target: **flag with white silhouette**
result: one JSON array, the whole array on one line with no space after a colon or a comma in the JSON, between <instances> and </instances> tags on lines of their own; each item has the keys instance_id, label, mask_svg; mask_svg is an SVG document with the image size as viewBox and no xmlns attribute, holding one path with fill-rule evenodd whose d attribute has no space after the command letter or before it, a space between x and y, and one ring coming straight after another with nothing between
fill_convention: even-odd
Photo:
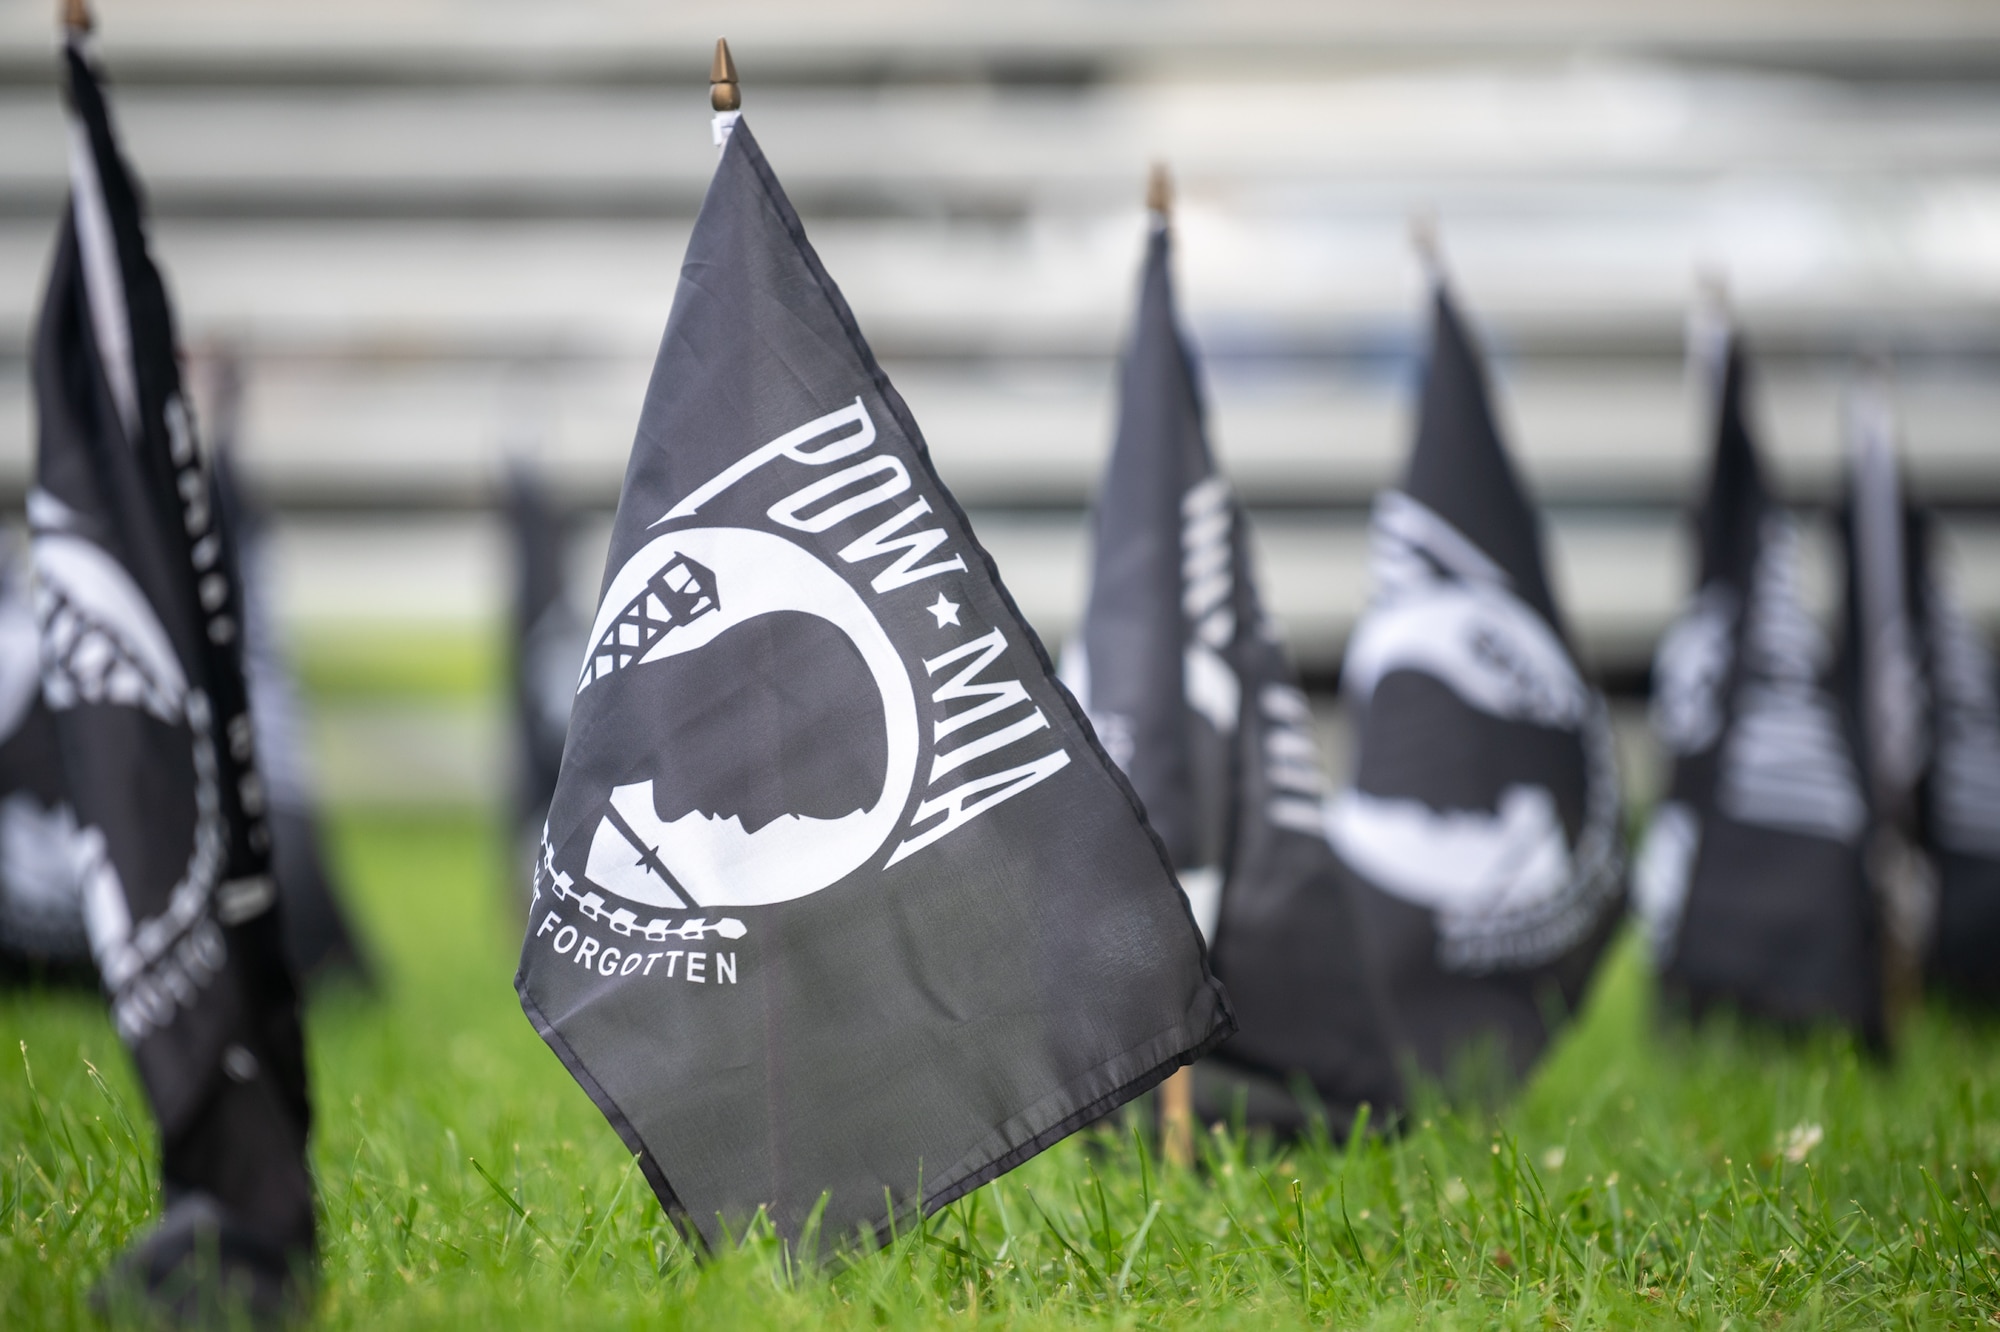
<instances>
[{"instance_id":1,"label":"flag with white silhouette","mask_svg":"<svg viewBox=\"0 0 2000 1332\"><path fill-rule=\"evenodd\" d=\"M505 509L514 559L510 671L512 679L515 755L513 808L518 872L509 876L516 911L529 893L550 802L556 785L588 629L568 591L567 551L568 522L542 477L522 462L509 469Z\"/></svg>"},{"instance_id":2,"label":"flag with white silhouette","mask_svg":"<svg viewBox=\"0 0 2000 1332\"><path fill-rule=\"evenodd\" d=\"M96 983L84 923L80 885L72 858L77 826L63 775L53 717L41 698L40 649L25 553L9 547L0 556L0 981Z\"/></svg>"},{"instance_id":3,"label":"flag with white silhouette","mask_svg":"<svg viewBox=\"0 0 2000 1332\"><path fill-rule=\"evenodd\" d=\"M1633 874L1635 904L1651 938L1666 994L1697 1014L1717 1006L1787 1023L1837 1020L1874 1037L1881 1031L1880 972L1874 910L1864 846L1868 811L1850 733L1828 685L1827 642L1800 598L1798 526L1770 495L1749 419L1750 363L1740 337L1718 321L1697 322L1691 356L1714 440L1706 488L1694 516L1700 563L1694 595L1656 649L1651 725L1671 767L1665 796L1655 811Z\"/></svg>"},{"instance_id":4,"label":"flag with white silhouette","mask_svg":"<svg viewBox=\"0 0 2000 1332\"><path fill-rule=\"evenodd\" d=\"M1858 386L1849 403L1850 482L1838 521L1847 562L1840 684L1856 734L1873 818L1872 857L1893 985L1905 999L1921 965L1943 987L1974 998L2000 999L2000 715L1990 648L1958 603L1937 550L1940 539L1935 520L1908 496L1902 476L1894 411L1885 385L1871 378Z\"/></svg>"},{"instance_id":5,"label":"flag with white silhouette","mask_svg":"<svg viewBox=\"0 0 2000 1332\"><path fill-rule=\"evenodd\" d=\"M1329 818L1335 848L1359 884L1361 904L1400 1031L1419 1067L1434 1076L1523 1073L1541 1053L1558 1018L1577 1004L1623 908L1624 872L1620 793L1607 707L1578 667L1546 578L1538 521L1498 434L1478 353L1441 279L1433 294L1431 339L1414 449L1402 484L1377 498L1371 530L1372 595L1347 645L1341 685L1355 725L1352 783L1335 797Z\"/></svg>"},{"instance_id":6,"label":"flag with white silhouette","mask_svg":"<svg viewBox=\"0 0 2000 1332\"><path fill-rule=\"evenodd\" d=\"M86 926L117 1031L132 1052L161 1132L168 1233L194 1212L224 1219L224 1263L254 1251L259 1279L287 1280L291 1256L311 1251L314 1206L303 1154L308 1120L303 1043L294 982L285 960L270 866L269 834L241 663L242 605L233 549L182 392L169 298L148 250L141 194L116 146L108 108L80 34L72 32L64 53L70 116L71 184L36 334L32 382L40 432L29 508L45 700L52 714L76 822L71 853L81 879ZM137 1280L156 1279L158 1266L138 1261Z\"/></svg>"},{"instance_id":7,"label":"flag with white silhouette","mask_svg":"<svg viewBox=\"0 0 2000 1332\"><path fill-rule=\"evenodd\" d=\"M1257 594L1247 517L1209 450L1193 355L1178 326L1171 273L1172 234L1163 209L1154 213L1131 342L1122 368L1117 438L1094 509L1091 591L1081 629L1064 656L1063 672L1168 847L1237 1016L1240 1031L1197 1071L1198 1100L1208 1114L1230 1114L1241 1095L1250 1121L1297 1130L1307 1114L1287 1085L1303 1076L1337 1131L1365 1101L1379 1114L1401 1104L1383 993L1366 959L1352 896L1326 842L1325 790L1308 702Z\"/></svg>"},{"instance_id":8,"label":"flag with white silhouette","mask_svg":"<svg viewBox=\"0 0 2000 1332\"><path fill-rule=\"evenodd\" d=\"M530 1019L620 1132L665 1206L712 1242L764 1209L782 1235L798 1236L823 1199L822 1232L841 1237L944 1205L1141 1093L1228 1034L1231 1019L1158 838L1049 664L936 471L910 410L882 372L748 128L736 123L695 224L626 474L537 875L517 986Z\"/></svg>"},{"instance_id":9,"label":"flag with white silhouette","mask_svg":"<svg viewBox=\"0 0 2000 1332\"><path fill-rule=\"evenodd\" d=\"M1911 591L1921 623L1921 649L1926 658L1930 757L1921 789L1920 834L1935 871L1934 917L1917 923L1925 928L1924 968L1931 982L1948 991L1991 1004L2000 1002L2000 697L1991 642L1966 612L1957 592L1936 519L1929 511L1912 506L1908 513L1912 564Z\"/></svg>"}]
</instances>

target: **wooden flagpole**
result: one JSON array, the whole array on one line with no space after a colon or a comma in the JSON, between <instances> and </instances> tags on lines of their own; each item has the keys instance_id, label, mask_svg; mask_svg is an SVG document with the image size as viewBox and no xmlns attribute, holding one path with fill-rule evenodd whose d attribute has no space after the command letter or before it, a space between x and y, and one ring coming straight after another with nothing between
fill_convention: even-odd
<instances>
[{"instance_id":1,"label":"wooden flagpole","mask_svg":"<svg viewBox=\"0 0 2000 1332\"><path fill-rule=\"evenodd\" d=\"M1194 1162L1195 1117L1193 1101L1193 1076L1191 1067L1183 1066L1167 1077L1159 1087L1159 1128L1161 1157L1169 1166L1188 1169ZM1173 183L1166 163L1156 161L1149 171L1145 199L1154 226L1164 229L1171 225L1173 206Z\"/></svg>"}]
</instances>

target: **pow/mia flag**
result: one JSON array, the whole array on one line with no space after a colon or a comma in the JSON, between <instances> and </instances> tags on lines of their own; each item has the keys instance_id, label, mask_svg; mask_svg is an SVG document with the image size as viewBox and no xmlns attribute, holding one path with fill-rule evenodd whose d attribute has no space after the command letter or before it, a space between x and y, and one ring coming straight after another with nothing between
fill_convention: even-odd
<instances>
[{"instance_id":1,"label":"pow/mia flag","mask_svg":"<svg viewBox=\"0 0 2000 1332\"><path fill-rule=\"evenodd\" d=\"M1797 527L1768 494L1747 414L1749 361L1738 337L1720 325L1698 330L1693 356L1713 414L1714 446L1707 490L1695 516L1700 561L1695 595L1661 640L1654 664L1652 727L1672 766L1666 796L1655 813L1634 873L1635 904L1651 935L1666 994L1698 1013L1717 1005L1788 1023L1835 1020L1879 1037L1881 985L1873 902L1864 849L1867 809L1849 733L1825 683L1827 644L1799 598Z\"/></svg>"},{"instance_id":2,"label":"pow/mia flag","mask_svg":"<svg viewBox=\"0 0 2000 1332\"><path fill-rule=\"evenodd\" d=\"M1087 711L1106 750L1131 782L1166 847L1205 936L1215 931L1230 820L1230 778L1242 688L1231 655L1238 637L1233 569L1238 511L1226 480L1217 472L1207 445L1193 367L1176 325L1168 268L1171 236L1162 216L1155 213L1133 342L1122 371L1117 437L1093 516L1093 577L1081 628L1064 656L1063 676Z\"/></svg>"},{"instance_id":3,"label":"pow/mia flag","mask_svg":"<svg viewBox=\"0 0 2000 1332\"><path fill-rule=\"evenodd\" d=\"M1238 538L1235 605L1245 629L1234 653L1244 690L1238 729L1232 840L1219 924L1211 956L1218 977L1227 985L1241 1030L1196 1071L1198 1104L1231 1112L1232 1080L1217 1087L1205 1076L1212 1065L1247 1089L1246 1116L1285 1132L1300 1131L1316 1107L1336 1132L1344 1132L1365 1103L1379 1122L1404 1106L1396 1024L1366 934L1355 887L1332 852L1327 829L1327 789L1309 705L1279 634L1257 595L1248 543ZM1300 1077L1309 1083L1318 1107L1298 1106L1291 1087Z\"/></svg>"},{"instance_id":4,"label":"pow/mia flag","mask_svg":"<svg viewBox=\"0 0 2000 1332\"><path fill-rule=\"evenodd\" d=\"M1307 701L1256 593L1246 515L1210 455L1191 353L1178 330L1170 274L1171 232L1157 212L1145 260L1133 339L1123 369L1117 442L1095 507L1093 581L1081 632L1064 657L1064 673L1110 753L1132 782L1175 862L1237 1016L1239 1032L1196 1072L1203 1110L1228 1115L1242 1093L1250 1120L1296 1131L1306 1118L1285 1085L1304 1075L1337 1128L1365 1101L1381 1112L1401 1104L1383 992L1363 956L1358 915L1325 837L1325 784Z\"/></svg>"},{"instance_id":5,"label":"pow/mia flag","mask_svg":"<svg viewBox=\"0 0 2000 1332\"><path fill-rule=\"evenodd\" d=\"M1163 851L934 471L910 411L879 368L747 127L729 137L691 239L624 484L536 882L517 989L534 1024L618 1129L665 1205L712 1242L764 1207L782 1235L797 1236L822 1197L827 1234L887 1224L891 1207L935 1210L1142 1092L1225 1036L1232 1023Z\"/></svg>"},{"instance_id":6,"label":"pow/mia flag","mask_svg":"<svg viewBox=\"0 0 2000 1332\"><path fill-rule=\"evenodd\" d=\"M1937 525L1929 512L1912 506L1906 520L1910 529L1911 591L1920 619L1920 648L1926 656L1930 758L1921 791L1921 836L1935 871L1934 919L1928 923L1925 970L1931 982L1948 991L1990 1003L2000 1002L2000 701L1991 644L1962 608L1945 562L1939 558Z\"/></svg>"},{"instance_id":7,"label":"pow/mia flag","mask_svg":"<svg viewBox=\"0 0 2000 1332\"><path fill-rule=\"evenodd\" d=\"M40 648L25 558L10 546L0 567L0 982L95 981L85 929L80 888L72 853L78 832L63 774L53 717L41 699Z\"/></svg>"},{"instance_id":8,"label":"pow/mia flag","mask_svg":"<svg viewBox=\"0 0 2000 1332\"><path fill-rule=\"evenodd\" d=\"M1577 1004L1622 908L1624 863L1619 789L1607 707L1578 669L1545 576L1538 525L1497 433L1477 352L1439 279L1415 445L1403 486L1377 498L1372 525L1373 594L1346 647L1342 689L1353 711L1357 752L1352 784L1336 796L1329 817L1334 847L1354 877L1397 1021L1420 1067L1434 1076L1457 1075L1466 1059L1500 1059L1508 1073L1524 1073L1548 1042L1550 1014Z\"/></svg>"},{"instance_id":9,"label":"pow/mia flag","mask_svg":"<svg viewBox=\"0 0 2000 1332\"><path fill-rule=\"evenodd\" d=\"M1858 736L1874 819L1876 884L1893 959L1912 970L1920 959L1933 980L1947 990L1986 1000L2000 998L2000 709L1990 648L1962 610L1934 553L1938 538L1932 517L1907 498L1900 471L1893 413L1885 389L1872 383L1857 391L1850 408L1851 461L1848 494L1839 519L1847 570L1841 683Z\"/></svg>"},{"instance_id":10,"label":"pow/mia flag","mask_svg":"<svg viewBox=\"0 0 2000 1332\"><path fill-rule=\"evenodd\" d=\"M71 185L37 331L32 372L40 438L29 503L44 687L76 817L70 852L82 882L85 922L118 1033L132 1052L161 1132L167 1215L122 1267L119 1286L166 1299L189 1262L221 1263L226 1279L249 1278L257 1304L273 1306L313 1246L313 1202L304 1156L308 1120L303 1043L294 982L285 961L269 860L269 837L240 660L242 609L233 548L216 521L215 497L181 388L167 293L148 253L139 190L116 148L105 99L75 31L64 53L71 117Z\"/></svg>"},{"instance_id":11,"label":"pow/mia flag","mask_svg":"<svg viewBox=\"0 0 2000 1332\"><path fill-rule=\"evenodd\" d=\"M517 895L510 899L517 911L531 885L551 799L556 787L587 629L568 594L565 561L566 524L539 477L520 464L509 472L505 508L514 552L511 671L514 697L515 761L514 824L520 854L510 881Z\"/></svg>"},{"instance_id":12,"label":"pow/mia flag","mask_svg":"<svg viewBox=\"0 0 2000 1332\"><path fill-rule=\"evenodd\" d=\"M1924 962L1927 977L1942 989L1990 1004L2000 1002L2000 705L1992 646L1960 605L1948 569L1939 557L1936 524L1930 512L1913 507L1907 511L1911 560L1911 593L1920 618L1921 648L1926 657L1930 759L1921 790L1920 831L1935 873L1936 896Z\"/></svg>"},{"instance_id":13,"label":"pow/mia flag","mask_svg":"<svg viewBox=\"0 0 2000 1332\"><path fill-rule=\"evenodd\" d=\"M220 525L231 535L239 557L242 602L242 656L260 776L264 786L274 877L280 899L287 955L294 975L310 982L341 977L366 981L370 970L335 889L321 834L317 797L310 768L305 718L270 600L266 519L237 479L233 448L240 387L234 362L224 362L211 465Z\"/></svg>"},{"instance_id":14,"label":"pow/mia flag","mask_svg":"<svg viewBox=\"0 0 2000 1332\"><path fill-rule=\"evenodd\" d=\"M1936 901L1917 904L1930 918L1917 918L1926 975L1940 989L1989 1004L2000 1001L2000 692L1995 692L1993 648L1959 604L1949 571L1938 556L1938 529L1931 513L1912 504L1904 509L1910 564L1908 592L1924 667L1924 717L1928 755L1918 794L1918 834L1934 875Z\"/></svg>"}]
</instances>

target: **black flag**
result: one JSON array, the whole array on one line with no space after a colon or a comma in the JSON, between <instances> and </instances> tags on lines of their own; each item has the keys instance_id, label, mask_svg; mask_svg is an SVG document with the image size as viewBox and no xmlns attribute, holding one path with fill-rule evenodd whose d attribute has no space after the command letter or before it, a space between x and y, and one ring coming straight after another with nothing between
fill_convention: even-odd
<instances>
[{"instance_id":1,"label":"black flag","mask_svg":"<svg viewBox=\"0 0 2000 1332\"><path fill-rule=\"evenodd\" d=\"M167 1216L131 1257L121 1280L164 1299L183 1264L217 1253L228 1275L252 1277L258 1302L272 1301L313 1242L313 1201L304 1158L308 1110L296 990L284 957L241 661L241 604L233 548L216 522L213 491L181 389L172 319L163 283L148 254L139 189L115 147L107 105L76 33L64 54L72 122L71 201L63 220L38 328L33 370L39 432L35 487L29 498L45 698L52 712L78 828L74 843L90 938L118 1032L132 1052L161 1131Z\"/></svg>"},{"instance_id":2,"label":"black flag","mask_svg":"<svg viewBox=\"0 0 2000 1332\"><path fill-rule=\"evenodd\" d=\"M567 591L565 551L568 524L539 477L522 464L509 472L505 507L515 556L510 663L514 699L515 769L513 810L518 872L510 876L515 911L527 896L519 891L531 886L549 807L556 786L588 628Z\"/></svg>"},{"instance_id":3,"label":"black flag","mask_svg":"<svg viewBox=\"0 0 2000 1332\"><path fill-rule=\"evenodd\" d=\"M1420 1067L1434 1076L1459 1074L1462 1060L1499 1058L1511 1073L1525 1072L1547 1044L1552 1016L1577 1004L1621 912L1624 895L1620 796L1607 707L1579 670L1545 577L1538 523L1498 435L1478 354L1444 286L1438 282L1415 446L1403 486L1377 498L1371 531L1374 593L1347 646L1342 689L1354 713L1356 752L1353 782L1334 799L1330 820L1335 848L1355 879L1397 1021Z\"/></svg>"},{"instance_id":4,"label":"black flag","mask_svg":"<svg viewBox=\"0 0 2000 1332\"><path fill-rule=\"evenodd\" d=\"M1933 862L1936 886L1935 917L1929 927L1925 971L1943 989L1991 1004L2000 1003L2000 699L1991 644L1960 605L1946 564L1939 556L1935 521L1928 511L1912 507L1908 512L1912 565L1911 588L1921 623L1920 651L1926 656L1930 758L1921 789L1920 834Z\"/></svg>"},{"instance_id":5,"label":"black flag","mask_svg":"<svg viewBox=\"0 0 2000 1332\"><path fill-rule=\"evenodd\" d=\"M1064 658L1064 676L1085 708L1108 753L1129 778L1175 865L1203 933L1213 933L1228 835L1230 778L1241 687L1231 655L1238 637L1232 560L1236 546L1237 504L1209 454L1192 367L1177 328L1168 276L1169 232L1160 224L1149 242L1134 340L1122 370L1118 433L1093 517L1093 565L1089 598L1079 633Z\"/></svg>"},{"instance_id":6,"label":"black flag","mask_svg":"<svg viewBox=\"0 0 2000 1332\"><path fill-rule=\"evenodd\" d=\"M1382 991L1365 959L1353 900L1325 838L1325 787L1309 706L1257 594L1247 518L1209 451L1192 355L1178 327L1170 273L1171 237L1164 215L1156 213L1141 281L1137 320L1123 368L1117 440L1094 511L1093 581L1081 632L1064 660L1064 672L1110 752L1132 781L1176 863L1241 1028L1197 1074L1204 1110L1226 1112L1242 1090L1250 1119L1295 1131L1304 1114L1285 1087L1304 1075L1338 1129L1362 1101L1387 1111L1401 1102Z\"/></svg>"},{"instance_id":7,"label":"black flag","mask_svg":"<svg viewBox=\"0 0 2000 1332\"><path fill-rule=\"evenodd\" d=\"M712 1242L764 1206L781 1234L797 1236L822 1196L828 1234L888 1222L892 1206L940 1207L1141 1093L1229 1032L1228 1009L1160 846L940 481L906 405L882 373L747 127L735 126L694 228L624 485L552 810L517 984L529 1017L619 1130L664 1203Z\"/></svg>"},{"instance_id":8,"label":"black flag","mask_svg":"<svg viewBox=\"0 0 2000 1332\"><path fill-rule=\"evenodd\" d=\"M64 779L53 717L41 699L40 650L26 560L10 546L0 564L0 981L94 983L78 878L73 860L77 824Z\"/></svg>"},{"instance_id":9,"label":"black flag","mask_svg":"<svg viewBox=\"0 0 2000 1332\"><path fill-rule=\"evenodd\" d=\"M275 881L281 902L287 954L294 974L309 982L340 977L366 981L370 970L337 894L322 840L317 796L310 769L305 718L271 603L266 518L236 477L234 438L240 399L239 372L232 360L221 364L211 465L220 525L229 532L238 554L242 602L242 651L259 771L264 783Z\"/></svg>"},{"instance_id":10,"label":"black flag","mask_svg":"<svg viewBox=\"0 0 2000 1332\"><path fill-rule=\"evenodd\" d=\"M1795 525L1767 491L1747 412L1749 363L1739 338L1720 327L1698 333L1693 353L1715 436L1707 490L1694 516L1700 563L1694 597L1661 640L1654 664L1652 726L1672 766L1666 796L1655 812L1634 876L1635 903L1651 934L1666 993L1696 1012L1720 1005L1788 1023L1835 1019L1879 1038L1881 1014L1875 915L1864 851L1866 808L1849 733L1827 687L1825 639L1802 603L1798 586L1799 538Z\"/></svg>"},{"instance_id":11,"label":"black flag","mask_svg":"<svg viewBox=\"0 0 2000 1332\"><path fill-rule=\"evenodd\" d=\"M1841 679L1860 744L1874 818L1875 866L1893 975L1907 991L1920 960L1942 987L1974 998L2000 999L2000 715L1991 650L1957 603L1935 550L1937 538L1932 517L1908 498L1900 471L1893 413L1885 387L1870 382L1855 393L1850 410L1850 482L1840 518L1847 572Z\"/></svg>"}]
</instances>

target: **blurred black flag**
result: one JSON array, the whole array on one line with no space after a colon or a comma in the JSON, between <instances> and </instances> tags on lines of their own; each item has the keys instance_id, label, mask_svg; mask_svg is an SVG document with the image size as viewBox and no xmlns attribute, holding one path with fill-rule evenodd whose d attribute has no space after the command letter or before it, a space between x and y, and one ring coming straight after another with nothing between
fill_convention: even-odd
<instances>
[{"instance_id":1,"label":"blurred black flag","mask_svg":"<svg viewBox=\"0 0 2000 1332\"><path fill-rule=\"evenodd\" d=\"M565 559L567 522L539 476L522 463L509 470L505 509L514 553L514 593L511 610L511 672L514 701L515 763L514 828L519 855L509 881L517 890L531 886L550 803L556 787L587 630L567 590Z\"/></svg>"},{"instance_id":2,"label":"blurred black flag","mask_svg":"<svg viewBox=\"0 0 2000 1332\"><path fill-rule=\"evenodd\" d=\"M45 697L51 710L78 825L72 848L82 883L87 928L118 1032L132 1051L161 1131L167 1215L126 1272L143 1289L164 1280L201 1245L219 1245L223 1266L257 1278L259 1296L271 1295L313 1238L313 1205L304 1156L308 1111L296 990L284 957L240 654L242 610L234 556L182 393L168 296L148 253L138 188L116 148L105 100L76 33L64 50L71 119L71 187L38 327L32 375L40 428L34 487L29 499Z\"/></svg>"},{"instance_id":3,"label":"blurred black flag","mask_svg":"<svg viewBox=\"0 0 2000 1332\"><path fill-rule=\"evenodd\" d=\"M765 1206L781 1234L798 1236L822 1195L827 1233L888 1222L887 1205L941 1207L1145 1090L1228 1033L1231 1020L1161 848L935 473L909 410L879 368L747 127L735 126L692 235L626 476L552 810L517 985L530 1018L627 1141L665 1205L712 1242Z\"/></svg>"},{"instance_id":4,"label":"blurred black flag","mask_svg":"<svg viewBox=\"0 0 2000 1332\"><path fill-rule=\"evenodd\" d=\"M1920 810L1923 837L1936 874L1935 918L1928 925L1924 964L1928 977L1942 988L1990 1003L2000 1003L2000 701L1991 646L1960 605L1944 562L1937 557L1938 538L1934 518L1925 510L1911 512L1914 591L1923 621L1922 648L1928 656L1931 758L1925 777Z\"/></svg>"},{"instance_id":5,"label":"blurred black flag","mask_svg":"<svg viewBox=\"0 0 2000 1332\"><path fill-rule=\"evenodd\" d=\"M1162 219L1150 238L1133 340L1122 369L1117 437L1093 516L1093 565L1089 599L1078 635L1064 658L1064 674L1113 760L1126 773L1167 849L1204 934L1213 934L1229 830L1232 753L1242 692L1232 655L1239 633L1233 573L1240 517L1233 496L1210 457L1192 365L1177 328L1169 275L1170 234Z\"/></svg>"},{"instance_id":6,"label":"blurred black flag","mask_svg":"<svg viewBox=\"0 0 2000 1332\"><path fill-rule=\"evenodd\" d=\"M1283 1088L1290 1077L1306 1076L1337 1128L1363 1100L1385 1111L1401 1102L1382 989L1365 961L1354 903L1325 837L1325 788L1308 703L1256 592L1247 518L1210 454L1191 354L1178 329L1170 275L1171 239L1163 212L1154 214L1133 337L1123 368L1117 440L1095 508L1093 580L1082 629L1063 669L1110 753L1130 778L1176 864L1241 1028L1201 1072L1205 1108L1226 1111L1240 1084L1249 1092L1249 1117L1295 1130L1304 1116Z\"/></svg>"},{"instance_id":7,"label":"blurred black flag","mask_svg":"<svg viewBox=\"0 0 2000 1332\"><path fill-rule=\"evenodd\" d=\"M1893 412L1884 385L1870 382L1850 402L1850 486L1839 518L1846 559L1845 619L1840 670L1842 690L1857 734L1874 822L1871 848L1893 975L1906 994L1920 965L1944 988L1989 1001L2000 998L2000 709L1990 648L1958 604L1939 558L1934 519L1907 497L1900 472Z\"/></svg>"},{"instance_id":8,"label":"blurred black flag","mask_svg":"<svg viewBox=\"0 0 2000 1332\"><path fill-rule=\"evenodd\" d=\"M1797 528L1767 493L1747 414L1749 364L1739 338L1719 325L1697 328L1693 359L1716 433L1706 493L1694 515L1700 559L1696 594L1662 639L1654 666L1652 725L1672 765L1666 796L1655 812L1634 876L1635 903L1650 932L1667 992L1697 1012L1718 1004L1789 1023L1837 1019L1879 1040L1882 1020L1875 914L1864 850L1866 808L1849 734L1826 686L1826 643L1799 598Z\"/></svg>"},{"instance_id":9,"label":"blurred black flag","mask_svg":"<svg viewBox=\"0 0 2000 1332\"><path fill-rule=\"evenodd\" d=\"M95 983L73 853L77 829L64 778L53 717L41 698L39 638L25 557L10 545L0 556L0 981Z\"/></svg>"},{"instance_id":10,"label":"blurred black flag","mask_svg":"<svg viewBox=\"0 0 2000 1332\"><path fill-rule=\"evenodd\" d=\"M240 400L240 373L232 360L220 364L211 467L220 521L231 535L238 553L242 606L242 651L259 771L264 783L275 880L280 898L287 954L294 974L310 982L341 977L366 981L370 970L338 896L323 845L317 799L311 775L305 719L271 603L266 518L239 481L233 459Z\"/></svg>"},{"instance_id":11,"label":"blurred black flag","mask_svg":"<svg viewBox=\"0 0 2000 1332\"><path fill-rule=\"evenodd\" d=\"M1434 293L1432 338L1414 450L1404 484L1377 499L1372 530L1373 595L1346 648L1342 687L1354 711L1357 750L1353 784L1334 799L1330 819L1335 848L1361 885L1361 900L1398 1022L1421 1068L1434 1075L1459 1074L1465 1058L1501 1059L1504 1072L1523 1073L1545 1047L1551 1015L1576 1005L1622 910L1624 863L1619 790L1607 708L1579 671L1545 578L1538 524L1496 431L1479 357L1441 280Z\"/></svg>"}]
</instances>

